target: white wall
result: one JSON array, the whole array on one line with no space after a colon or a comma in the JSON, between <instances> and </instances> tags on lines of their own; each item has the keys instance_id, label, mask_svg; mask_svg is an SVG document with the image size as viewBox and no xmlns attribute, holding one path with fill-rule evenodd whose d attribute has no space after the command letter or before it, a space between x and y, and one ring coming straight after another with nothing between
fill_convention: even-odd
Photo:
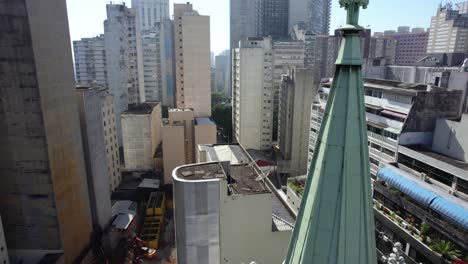
<instances>
[{"instance_id":1,"label":"white wall","mask_svg":"<svg viewBox=\"0 0 468 264\"><path fill-rule=\"evenodd\" d=\"M433 144L432 146L435 151L462 161L467 162L468 160L468 116L466 113L460 122L445 120L441 119L437 120L434 136Z\"/></svg>"}]
</instances>

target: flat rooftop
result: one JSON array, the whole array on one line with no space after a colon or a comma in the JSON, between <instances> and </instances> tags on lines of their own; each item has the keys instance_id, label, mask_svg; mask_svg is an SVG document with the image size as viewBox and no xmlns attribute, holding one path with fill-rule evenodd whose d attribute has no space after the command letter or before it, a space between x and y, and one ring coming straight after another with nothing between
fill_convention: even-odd
<instances>
[{"instance_id":1,"label":"flat rooftop","mask_svg":"<svg viewBox=\"0 0 468 264\"><path fill-rule=\"evenodd\" d=\"M249 163L253 161L243 149L240 145L236 144L228 145L224 144L220 145L214 144L204 144L199 146L199 151L205 151L207 155L206 156L207 161L219 162L222 161L230 161L231 165L244 164Z\"/></svg>"},{"instance_id":2,"label":"flat rooftop","mask_svg":"<svg viewBox=\"0 0 468 264\"><path fill-rule=\"evenodd\" d=\"M364 78L364 86L368 88L372 88L377 89L386 90L409 95L415 95L419 92L423 92L427 90L428 85L419 83L410 83L398 81L381 79ZM332 84L332 78L328 82L322 83L322 86L330 88ZM432 86L433 91L443 91L447 89L440 87Z\"/></svg>"},{"instance_id":3,"label":"flat rooftop","mask_svg":"<svg viewBox=\"0 0 468 264\"><path fill-rule=\"evenodd\" d=\"M442 154L435 152L429 148L426 147L422 145L410 145L408 146L404 146L400 152L401 152L406 155L404 147L405 148L406 148L414 151L418 153L437 160L450 165L457 168L468 171L468 163L463 162ZM412 157L416 159L418 158L416 157Z\"/></svg>"},{"instance_id":4,"label":"flat rooftop","mask_svg":"<svg viewBox=\"0 0 468 264\"><path fill-rule=\"evenodd\" d=\"M144 102L146 103L135 104L131 104L128 106L128 110L122 113L122 115L129 114L148 114L152 113L154 107L160 103L156 102Z\"/></svg>"},{"instance_id":5,"label":"flat rooftop","mask_svg":"<svg viewBox=\"0 0 468 264\"><path fill-rule=\"evenodd\" d=\"M220 179L227 180L230 190L235 194L243 194L247 195L252 194L271 193L267 187L266 184L254 165L248 164L234 165L230 165L228 174L220 163L203 163L201 164L196 164L179 168L176 173L178 178L190 181Z\"/></svg>"}]
</instances>

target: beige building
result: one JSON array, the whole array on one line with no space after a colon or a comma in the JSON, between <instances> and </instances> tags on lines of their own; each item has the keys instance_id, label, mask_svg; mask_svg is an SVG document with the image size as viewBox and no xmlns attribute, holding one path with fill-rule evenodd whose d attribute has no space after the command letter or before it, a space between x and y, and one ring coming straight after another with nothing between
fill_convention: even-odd
<instances>
[{"instance_id":1,"label":"beige building","mask_svg":"<svg viewBox=\"0 0 468 264\"><path fill-rule=\"evenodd\" d=\"M232 71L233 75L233 132L235 140L241 144L247 149L265 150L271 148L272 141L274 97L273 80L273 57L272 42L271 38L249 38L240 42L240 48L234 50L233 57L233 67Z\"/></svg>"},{"instance_id":2,"label":"beige building","mask_svg":"<svg viewBox=\"0 0 468 264\"><path fill-rule=\"evenodd\" d=\"M278 162L280 173L284 173L293 176L303 175L307 173L308 159L308 151L310 124L310 119L311 105L315 96L318 83L313 77L313 71L309 69L296 69L290 71L288 75L284 75L282 80L281 97L279 112L279 126L278 130L279 147L283 158Z\"/></svg>"},{"instance_id":3,"label":"beige building","mask_svg":"<svg viewBox=\"0 0 468 264\"><path fill-rule=\"evenodd\" d=\"M121 182L121 167L120 156L117 138L117 132L115 115L114 110L114 96L108 92L110 91L106 89L101 91L101 98L102 118L103 122L107 164L109 176L110 191L113 192Z\"/></svg>"},{"instance_id":4,"label":"beige building","mask_svg":"<svg viewBox=\"0 0 468 264\"><path fill-rule=\"evenodd\" d=\"M216 143L216 125L210 117L195 117L194 111L187 109L169 109L169 118L163 122L162 129L163 153L164 179L165 184L172 184L172 179L171 177L173 169L179 166L187 164L194 163L196 159L195 151L197 148L198 144L211 144Z\"/></svg>"},{"instance_id":5,"label":"beige building","mask_svg":"<svg viewBox=\"0 0 468 264\"><path fill-rule=\"evenodd\" d=\"M0 151L2 156L0 170L0 212L10 256L26 263L39 263L27 261L28 251L43 256L51 252L64 253L60 263L74 263L82 254L89 244L92 226L79 117L75 94L75 84L66 5L66 0L17 0L2 2L0 12L2 45L0 45L1 76L0 87L1 108L0 115Z\"/></svg>"},{"instance_id":6,"label":"beige building","mask_svg":"<svg viewBox=\"0 0 468 264\"><path fill-rule=\"evenodd\" d=\"M265 176L242 147L238 145L200 145L200 157L204 156L212 162L188 165L177 168L173 171L177 257L178 263L250 263L254 262L259 264L282 263L287 250L292 228L293 218L262 178Z\"/></svg>"},{"instance_id":7,"label":"beige building","mask_svg":"<svg viewBox=\"0 0 468 264\"><path fill-rule=\"evenodd\" d=\"M195 11L190 3L185 4L174 4L174 49L176 65L176 108L183 109L193 109L196 116L211 116L211 82L210 41L210 20L209 16L200 16L196 10Z\"/></svg>"},{"instance_id":8,"label":"beige building","mask_svg":"<svg viewBox=\"0 0 468 264\"><path fill-rule=\"evenodd\" d=\"M125 170L134 172L137 171L150 171L154 170L154 155L158 147L161 143L161 103L141 103L143 104L129 105L129 109L123 113L121 118L122 122L123 144L124 152Z\"/></svg>"}]
</instances>

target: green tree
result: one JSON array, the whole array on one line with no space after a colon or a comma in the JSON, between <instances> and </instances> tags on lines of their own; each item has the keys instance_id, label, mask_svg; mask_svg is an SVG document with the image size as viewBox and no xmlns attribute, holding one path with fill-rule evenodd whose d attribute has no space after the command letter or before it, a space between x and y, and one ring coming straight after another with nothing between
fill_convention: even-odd
<instances>
[{"instance_id":1,"label":"green tree","mask_svg":"<svg viewBox=\"0 0 468 264\"><path fill-rule=\"evenodd\" d=\"M448 260L454 260L458 259L461 255L461 251L457 249L456 248L450 241L443 240L439 240L432 244L430 248L441 255L443 259Z\"/></svg>"},{"instance_id":2,"label":"green tree","mask_svg":"<svg viewBox=\"0 0 468 264\"><path fill-rule=\"evenodd\" d=\"M212 117L216 124L217 124L218 128L222 133L224 138L229 142L232 142L232 109L231 105L227 104L223 104L225 105L215 105L212 110Z\"/></svg>"}]
</instances>

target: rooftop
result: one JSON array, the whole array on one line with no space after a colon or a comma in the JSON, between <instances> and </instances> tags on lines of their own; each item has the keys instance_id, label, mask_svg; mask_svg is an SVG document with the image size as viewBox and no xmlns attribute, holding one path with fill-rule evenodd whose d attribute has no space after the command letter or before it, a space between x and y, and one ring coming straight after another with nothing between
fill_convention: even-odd
<instances>
[{"instance_id":1,"label":"rooftop","mask_svg":"<svg viewBox=\"0 0 468 264\"><path fill-rule=\"evenodd\" d=\"M249 164L235 165L228 165L228 174L219 161L214 163L204 163L196 164L180 167L176 172L177 178L188 181L216 180L227 180L230 191L234 194L242 194L246 195L253 194L270 193L263 179L254 165Z\"/></svg>"},{"instance_id":2,"label":"rooftop","mask_svg":"<svg viewBox=\"0 0 468 264\"><path fill-rule=\"evenodd\" d=\"M468 171L468 163L463 162L442 154L436 152L425 146L421 145L411 145L407 146L400 146L402 154L410 154L405 150L409 149L426 156L436 160L441 161L441 163L445 163L462 170ZM413 156L413 158L419 158ZM434 163L428 163L432 165Z\"/></svg>"},{"instance_id":3,"label":"rooftop","mask_svg":"<svg viewBox=\"0 0 468 264\"><path fill-rule=\"evenodd\" d=\"M135 104L131 104L128 106L128 110L122 113L122 115L129 114L148 114L152 113L154 107L158 105L160 103L158 102L144 102L146 103Z\"/></svg>"},{"instance_id":4,"label":"rooftop","mask_svg":"<svg viewBox=\"0 0 468 264\"><path fill-rule=\"evenodd\" d=\"M206 161L230 161L231 165L244 164L251 162L252 160L240 145L236 144L227 145L223 144L222 145L212 144L202 144L198 147L200 151L206 151Z\"/></svg>"}]
</instances>

